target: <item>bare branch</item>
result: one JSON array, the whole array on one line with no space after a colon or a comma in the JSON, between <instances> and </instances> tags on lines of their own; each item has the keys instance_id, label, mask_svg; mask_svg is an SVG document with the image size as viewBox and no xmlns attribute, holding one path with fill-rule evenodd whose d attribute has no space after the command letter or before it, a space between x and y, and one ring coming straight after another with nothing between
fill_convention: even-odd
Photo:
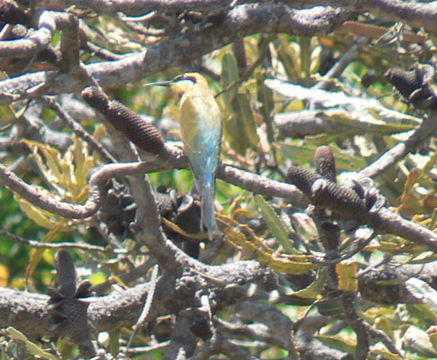
<instances>
[{"instance_id":1,"label":"bare branch","mask_svg":"<svg viewBox=\"0 0 437 360\"><path fill-rule=\"evenodd\" d=\"M214 306L215 311L231 304L252 298L257 295L248 290L251 283L258 284L261 288L272 289L276 284L276 277L272 272L264 268L254 261L244 261L235 263L216 266L209 266L198 263L200 267L207 275L222 279L224 283L233 286L222 286L218 287L214 284L206 282L204 277L186 271L182 277L171 275L166 276L159 280L157 290L157 299L152 307L150 316L165 315L193 305L193 299L197 298L196 294L200 288L205 289L211 288L211 302ZM33 338L40 338L49 334L50 317L46 310L48 298L47 296L12 290L0 286L0 327L13 326ZM144 302L147 296L149 284L141 284L126 290L113 291L109 296L90 298L90 304L88 310L88 319L97 331L109 331L127 324L133 325L142 311ZM189 289L185 286L188 281L191 285Z\"/></svg>"},{"instance_id":2,"label":"bare branch","mask_svg":"<svg viewBox=\"0 0 437 360\"><path fill-rule=\"evenodd\" d=\"M370 212L368 218L368 224L380 233L393 234L409 240L426 246L435 251L437 251L437 233L415 222L404 219L399 215L385 208L381 208L378 212Z\"/></svg>"},{"instance_id":3,"label":"bare branch","mask_svg":"<svg viewBox=\"0 0 437 360\"><path fill-rule=\"evenodd\" d=\"M5 57L23 57L30 56L43 49L48 47L57 28L57 21L65 20L68 16L66 13L49 11L44 11L39 18L38 27L39 29L31 34L28 38L10 41L0 41L0 56Z\"/></svg>"},{"instance_id":4,"label":"bare branch","mask_svg":"<svg viewBox=\"0 0 437 360\"><path fill-rule=\"evenodd\" d=\"M99 13L106 14L114 14L118 12L123 12L127 14L143 14L152 10L172 10L176 11L191 10L209 10L225 8L234 2L231 0L211 0L213 1L205 0L148 0L94 0L90 1L84 0L39 0L38 2L40 6L59 8L60 7L68 7L74 5L93 9Z\"/></svg>"},{"instance_id":5,"label":"bare branch","mask_svg":"<svg viewBox=\"0 0 437 360\"><path fill-rule=\"evenodd\" d=\"M33 240L29 240L5 230L0 229L0 235L7 237L15 241L29 246L33 248L51 249L74 248L80 249L85 251L96 252L106 252L105 248L89 244L71 243L67 242L53 243L45 243Z\"/></svg>"},{"instance_id":6,"label":"bare branch","mask_svg":"<svg viewBox=\"0 0 437 360\"><path fill-rule=\"evenodd\" d=\"M415 151L425 140L437 132L437 112L433 110L430 115L424 118L421 125L418 127L408 139L396 145L385 153L380 158L364 169L360 171L358 175L361 177L376 177L392 166L398 161L410 153Z\"/></svg>"},{"instance_id":7,"label":"bare branch","mask_svg":"<svg viewBox=\"0 0 437 360\"><path fill-rule=\"evenodd\" d=\"M213 25L200 31L174 35L168 39L157 44L149 46L144 52L132 53L117 61L102 62L86 66L86 71L97 80L101 86L117 86L136 81L164 70L171 66L176 66L184 64L225 45L249 35L261 32L270 33L286 32L291 34L308 36L331 31L349 17L350 13L341 9L325 8L294 10L282 4L251 4L238 6L216 19L211 20ZM83 87L82 80L67 74L62 74L52 71L42 71L20 76L0 82L0 104L9 103L18 96L26 98L50 94L80 91ZM35 92L35 88L43 90Z\"/></svg>"},{"instance_id":8,"label":"bare branch","mask_svg":"<svg viewBox=\"0 0 437 360\"><path fill-rule=\"evenodd\" d=\"M1 164L0 165L0 181L10 190L17 193L24 198L33 204L41 208L65 217L78 218L86 218L93 215L98 209L100 198L100 193L97 186L92 186L90 190L90 196L84 205L73 204L57 200L51 197L46 196L41 190L34 186L29 185L16 175Z\"/></svg>"},{"instance_id":9,"label":"bare branch","mask_svg":"<svg viewBox=\"0 0 437 360\"><path fill-rule=\"evenodd\" d=\"M59 116L72 130L78 137L83 139L95 150L99 153L102 158L109 162L116 162L116 160L103 145L97 142L95 138L91 135L77 122L72 118L68 112L64 110L58 102L54 99L50 97L46 97L42 99L52 108L57 112Z\"/></svg>"},{"instance_id":10,"label":"bare branch","mask_svg":"<svg viewBox=\"0 0 437 360\"><path fill-rule=\"evenodd\" d=\"M354 360L366 360L369 352L369 335L367 331L367 327L364 325L364 321L359 317L355 309L355 298L354 294L344 293L341 295L341 299L346 318L346 320L356 333L357 343L355 349L355 353Z\"/></svg>"}]
</instances>

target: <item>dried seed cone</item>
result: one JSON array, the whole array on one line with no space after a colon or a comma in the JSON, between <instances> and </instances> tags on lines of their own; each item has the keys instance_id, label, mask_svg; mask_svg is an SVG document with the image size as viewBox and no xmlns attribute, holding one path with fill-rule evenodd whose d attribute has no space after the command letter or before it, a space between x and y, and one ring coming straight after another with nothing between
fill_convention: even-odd
<instances>
[{"instance_id":1,"label":"dried seed cone","mask_svg":"<svg viewBox=\"0 0 437 360\"><path fill-rule=\"evenodd\" d=\"M356 192L351 189L339 185L326 179L319 175L314 174L300 167L291 166L288 171L287 176L287 182L292 183L307 196L310 198L314 205L321 206L331 209L335 213L337 217L344 219L350 218L354 219L363 220L367 214L367 210L364 201L360 198Z\"/></svg>"},{"instance_id":2,"label":"dried seed cone","mask_svg":"<svg viewBox=\"0 0 437 360\"><path fill-rule=\"evenodd\" d=\"M384 75L397 89L404 97L408 100L413 91L421 87L421 79L418 78L416 71L405 71L401 69L397 68L390 68Z\"/></svg>"},{"instance_id":3,"label":"dried seed cone","mask_svg":"<svg viewBox=\"0 0 437 360\"><path fill-rule=\"evenodd\" d=\"M336 165L334 156L332 151L330 147L326 146L321 146L317 148L314 157L314 161L317 174L318 174L333 182L336 182Z\"/></svg>"},{"instance_id":4,"label":"dried seed cone","mask_svg":"<svg viewBox=\"0 0 437 360\"><path fill-rule=\"evenodd\" d=\"M160 153L164 146L164 141L158 129L142 117L123 105L115 101L109 101L103 93L96 88L92 87L86 89L82 92L82 96L88 104L101 112L112 125L138 147L144 151L156 154Z\"/></svg>"},{"instance_id":5,"label":"dried seed cone","mask_svg":"<svg viewBox=\"0 0 437 360\"><path fill-rule=\"evenodd\" d=\"M86 87L82 92L82 96L85 101L92 107L98 110L104 114L105 114L109 105L109 101L105 94L100 91L97 87Z\"/></svg>"},{"instance_id":6,"label":"dried seed cone","mask_svg":"<svg viewBox=\"0 0 437 360\"><path fill-rule=\"evenodd\" d=\"M312 196L312 190L311 188L315 181L321 177L308 171L300 167L295 166L291 166L288 170L287 176L286 178L287 182L292 183L309 198L313 197Z\"/></svg>"},{"instance_id":7,"label":"dried seed cone","mask_svg":"<svg viewBox=\"0 0 437 360\"><path fill-rule=\"evenodd\" d=\"M159 130L146 120L128 108L119 103L112 101L105 115L106 117L116 129L123 133L129 140L141 149L147 152L158 154L164 146L164 142Z\"/></svg>"}]
</instances>

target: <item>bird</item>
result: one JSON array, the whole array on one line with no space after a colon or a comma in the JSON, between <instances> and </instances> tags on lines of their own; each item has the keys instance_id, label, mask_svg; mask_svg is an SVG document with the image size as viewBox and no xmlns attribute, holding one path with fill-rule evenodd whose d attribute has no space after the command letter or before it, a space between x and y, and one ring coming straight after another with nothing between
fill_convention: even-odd
<instances>
[{"instance_id":1,"label":"bird","mask_svg":"<svg viewBox=\"0 0 437 360\"><path fill-rule=\"evenodd\" d=\"M222 112L206 79L200 73L186 73L166 82L154 83L158 85L170 86L171 90L180 96L179 105L179 121L181 128L181 136L184 147L184 153L188 158L195 181L195 186L201 198L201 222L207 230L209 240L214 239L220 232L217 225L214 206L215 192L215 179L220 156L222 133Z\"/></svg>"}]
</instances>

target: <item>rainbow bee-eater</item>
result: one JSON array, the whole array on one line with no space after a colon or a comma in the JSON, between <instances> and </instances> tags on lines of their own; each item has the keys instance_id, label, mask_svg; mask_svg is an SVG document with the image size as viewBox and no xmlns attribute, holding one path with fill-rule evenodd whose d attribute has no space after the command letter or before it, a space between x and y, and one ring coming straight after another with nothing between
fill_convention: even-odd
<instances>
[{"instance_id":1,"label":"rainbow bee-eater","mask_svg":"<svg viewBox=\"0 0 437 360\"><path fill-rule=\"evenodd\" d=\"M194 177L197 190L201 197L201 222L208 231L208 236L211 240L219 232L214 213L215 181L216 172L219 161L222 133L222 113L206 80L203 76L197 73L187 73L167 82L158 84L168 86L181 97L179 105L179 120L181 128L181 135L184 146L184 152L189 160Z\"/></svg>"}]
</instances>

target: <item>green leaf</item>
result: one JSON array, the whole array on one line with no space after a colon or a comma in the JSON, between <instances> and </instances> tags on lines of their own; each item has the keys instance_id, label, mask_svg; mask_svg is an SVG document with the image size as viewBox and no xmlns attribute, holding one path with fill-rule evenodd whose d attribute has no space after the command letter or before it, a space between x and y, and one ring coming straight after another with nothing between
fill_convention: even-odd
<instances>
[{"instance_id":1,"label":"green leaf","mask_svg":"<svg viewBox=\"0 0 437 360\"><path fill-rule=\"evenodd\" d=\"M233 219L227 216L218 213L217 218L220 224L220 228L226 235L225 239L231 245L244 253L250 253L254 259L255 258L266 266L276 271L283 272L289 274L301 274L315 269L317 265L309 261L307 256L297 255L281 256L277 256L274 250L269 247L265 242L258 238L250 227L244 224L240 224Z\"/></svg>"},{"instance_id":2,"label":"green leaf","mask_svg":"<svg viewBox=\"0 0 437 360\"><path fill-rule=\"evenodd\" d=\"M244 156L248 148L251 147L251 141L255 143L254 136L257 137L256 128L254 132L254 125L253 116L250 107L245 105L245 100L238 92L238 88L234 87L222 93L223 101L225 109L224 116L224 136L234 150ZM227 53L223 56L222 63L222 71L221 84L224 89L239 80L238 67L235 58L232 54Z\"/></svg>"},{"instance_id":3,"label":"green leaf","mask_svg":"<svg viewBox=\"0 0 437 360\"><path fill-rule=\"evenodd\" d=\"M222 64L221 85L224 90L230 85L235 82L239 80L238 66L236 61L234 55L230 53L225 53L222 59ZM221 96L223 97L226 106L230 109L232 101L238 93L238 88L236 87L224 92Z\"/></svg>"},{"instance_id":4,"label":"green leaf","mask_svg":"<svg viewBox=\"0 0 437 360\"><path fill-rule=\"evenodd\" d=\"M314 154L318 146L319 145L313 145L314 141L309 140L306 145L296 145L283 142L279 144L283 155L284 159L289 159L299 165L305 165L313 163ZM334 144L330 144L336 160L336 167L338 171L355 171L364 167L367 165L366 160L360 157L349 155L342 151ZM330 141L326 141L321 143L326 145Z\"/></svg>"},{"instance_id":5,"label":"green leaf","mask_svg":"<svg viewBox=\"0 0 437 360\"><path fill-rule=\"evenodd\" d=\"M272 152L275 160L277 162L276 146L271 146L275 140L274 123L274 107L273 92L268 88L264 85L265 75L261 74L257 76L257 97L258 101L261 105L259 109L262 115L263 120L266 125L267 137L269 143L271 147Z\"/></svg>"},{"instance_id":6,"label":"green leaf","mask_svg":"<svg viewBox=\"0 0 437 360\"><path fill-rule=\"evenodd\" d=\"M255 195L254 199L257 205L260 209L267 224L269 228L272 232L274 236L279 242L286 251L292 254L297 254L298 252L294 247L288 236L289 232L286 226L270 204L260 195Z\"/></svg>"},{"instance_id":7,"label":"green leaf","mask_svg":"<svg viewBox=\"0 0 437 360\"><path fill-rule=\"evenodd\" d=\"M402 339L405 345L405 348L418 354L418 355L430 358L434 358L437 356L437 352L435 351L429 338L427 333L421 329L415 326L410 326L404 335Z\"/></svg>"},{"instance_id":8,"label":"green leaf","mask_svg":"<svg viewBox=\"0 0 437 360\"><path fill-rule=\"evenodd\" d=\"M297 145L282 143L280 143L280 148L284 158L286 160L288 159L299 165L309 164L313 162L314 155L316 147L310 147L301 145Z\"/></svg>"},{"instance_id":9,"label":"green leaf","mask_svg":"<svg viewBox=\"0 0 437 360\"><path fill-rule=\"evenodd\" d=\"M319 335L314 337L316 337L316 338L326 345L351 354L354 354L356 345L354 341L348 340L338 336Z\"/></svg>"},{"instance_id":10,"label":"green leaf","mask_svg":"<svg viewBox=\"0 0 437 360\"><path fill-rule=\"evenodd\" d=\"M301 70L306 78L309 78L310 74L311 60L311 37L303 36L299 38L300 52L300 56Z\"/></svg>"},{"instance_id":11,"label":"green leaf","mask_svg":"<svg viewBox=\"0 0 437 360\"><path fill-rule=\"evenodd\" d=\"M348 261L342 261L344 262L336 263L335 270L338 277L338 282L339 282L338 286L339 290L350 292L356 292L358 289L358 281L356 276L358 271L358 265L356 262Z\"/></svg>"},{"instance_id":12,"label":"green leaf","mask_svg":"<svg viewBox=\"0 0 437 360\"><path fill-rule=\"evenodd\" d=\"M338 317L343 316L344 312L343 305L340 299L338 298L329 298L331 299L320 301L317 305L317 309L320 314L324 316L331 316Z\"/></svg>"},{"instance_id":13,"label":"green leaf","mask_svg":"<svg viewBox=\"0 0 437 360\"><path fill-rule=\"evenodd\" d=\"M370 355L372 359L391 360L402 360L405 359L401 356L388 351L383 349L372 349L370 353Z\"/></svg>"},{"instance_id":14,"label":"green leaf","mask_svg":"<svg viewBox=\"0 0 437 360\"><path fill-rule=\"evenodd\" d=\"M434 319L437 320L437 291L425 282L417 278L411 278L406 281L406 286L409 291L416 297L422 300L427 307L434 313Z\"/></svg>"},{"instance_id":15,"label":"green leaf","mask_svg":"<svg viewBox=\"0 0 437 360\"><path fill-rule=\"evenodd\" d=\"M6 105L0 105L0 131L5 131L11 127L15 122L17 119L21 117L21 116L27 108L28 107L24 107L24 110L22 110L17 114L14 110L10 105L4 104ZM8 77L7 73L3 71L0 71L0 80L7 79Z\"/></svg>"},{"instance_id":16,"label":"green leaf","mask_svg":"<svg viewBox=\"0 0 437 360\"><path fill-rule=\"evenodd\" d=\"M315 280L309 285L303 289L296 291L287 292L286 295L288 296L292 296L301 298L306 299L313 299L317 297L318 296L325 285L327 277L327 269L325 268L319 271L317 276Z\"/></svg>"},{"instance_id":17,"label":"green leaf","mask_svg":"<svg viewBox=\"0 0 437 360\"><path fill-rule=\"evenodd\" d=\"M234 107L234 111L236 115L236 119L240 128L244 134L244 138L248 140L248 143L252 148L257 149L259 145L260 141L257 132L253 112L250 106L249 96L248 94L238 93L237 96L237 102Z\"/></svg>"},{"instance_id":18,"label":"green leaf","mask_svg":"<svg viewBox=\"0 0 437 360\"><path fill-rule=\"evenodd\" d=\"M340 110L331 110L333 111L320 112L319 116L335 123L343 125L349 127L351 132L356 133L364 132L368 134L378 135L379 136L408 131L414 129L417 125L413 124L409 124L391 123L380 121L380 120L372 122L370 121L360 120L344 111Z\"/></svg>"},{"instance_id":19,"label":"green leaf","mask_svg":"<svg viewBox=\"0 0 437 360\"><path fill-rule=\"evenodd\" d=\"M110 352L113 356L117 356L119 354L120 348L120 329L117 329L110 332L109 341L109 348Z\"/></svg>"},{"instance_id":20,"label":"green leaf","mask_svg":"<svg viewBox=\"0 0 437 360\"><path fill-rule=\"evenodd\" d=\"M41 259L43 252L47 249L38 248L31 250L30 258L28 264L26 268L26 282L30 278L38 265ZM67 225L69 219L62 219L43 237L41 242L45 243L49 243L54 242Z\"/></svg>"},{"instance_id":21,"label":"green leaf","mask_svg":"<svg viewBox=\"0 0 437 360\"><path fill-rule=\"evenodd\" d=\"M52 229L57 224L58 220L53 213L47 211L35 206L23 198L16 194L14 194L15 198L19 205L21 210L33 221L40 226L48 229ZM49 193L45 195L50 196Z\"/></svg>"},{"instance_id":22,"label":"green leaf","mask_svg":"<svg viewBox=\"0 0 437 360\"><path fill-rule=\"evenodd\" d=\"M290 41L290 37L287 35L279 35L278 38L280 42L280 45L278 49L278 56L286 72L289 79L296 82L299 78L300 61L299 56L299 46L296 42Z\"/></svg>"},{"instance_id":23,"label":"green leaf","mask_svg":"<svg viewBox=\"0 0 437 360\"><path fill-rule=\"evenodd\" d=\"M36 357L52 360L58 360L58 357L47 352L42 349L37 345L29 340L27 338L23 333L12 327L8 327L6 330L7 334L13 339L17 341L23 342L30 353Z\"/></svg>"}]
</instances>

